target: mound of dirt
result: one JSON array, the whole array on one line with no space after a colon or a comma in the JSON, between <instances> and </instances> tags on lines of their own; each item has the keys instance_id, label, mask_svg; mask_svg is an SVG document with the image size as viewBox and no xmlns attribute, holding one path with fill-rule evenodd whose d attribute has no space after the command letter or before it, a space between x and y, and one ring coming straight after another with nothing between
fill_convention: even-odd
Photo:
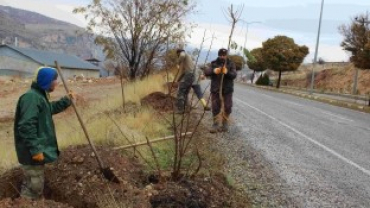
<instances>
[{"instance_id":1,"label":"mound of dirt","mask_svg":"<svg viewBox=\"0 0 370 208\"><path fill-rule=\"evenodd\" d=\"M70 207L83 208L106 207L136 207L145 208L154 207L158 208L177 207L191 208L212 207L243 207L243 204L239 204L232 199L233 189L228 186L224 176L207 177L203 176L198 176L192 179L184 178L180 181L176 182L170 180L170 172L160 180L153 180L153 175L144 172L145 167L139 163L135 157L124 156L121 151L114 151L107 147L97 147L98 153L107 167L111 167L116 176L120 179L120 183L110 182L102 176L94 154L92 152L90 146L78 146L68 148L61 153L59 160L55 163L46 166L45 175L46 180L45 185L44 196L46 200L42 200L34 202L18 198L20 186L22 178L22 171L18 168L11 170L0 176L0 208L17 207Z\"/></svg>"},{"instance_id":2,"label":"mound of dirt","mask_svg":"<svg viewBox=\"0 0 370 208\"><path fill-rule=\"evenodd\" d=\"M220 175L211 178L209 177L198 177L192 180L182 180L178 182L170 182L164 185L162 184L155 185L154 188L159 191L157 195L151 197L150 201L153 207L154 208L171 208L175 207L194 208L200 208L215 207L219 208L224 207L245 207L245 204L232 199L234 194L230 187L226 185L227 183L224 176Z\"/></svg>"},{"instance_id":3,"label":"mound of dirt","mask_svg":"<svg viewBox=\"0 0 370 208\"><path fill-rule=\"evenodd\" d=\"M175 105L175 101L176 99L170 95L167 95L161 92L155 92L148 95L141 100L141 105L147 105L152 107L156 110L162 112L167 112L172 111Z\"/></svg>"}]
</instances>

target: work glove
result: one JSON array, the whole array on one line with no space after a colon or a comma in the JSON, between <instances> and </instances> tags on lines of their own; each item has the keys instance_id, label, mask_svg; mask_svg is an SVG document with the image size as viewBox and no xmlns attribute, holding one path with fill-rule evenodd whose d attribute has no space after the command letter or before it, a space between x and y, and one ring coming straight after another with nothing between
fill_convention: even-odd
<instances>
[{"instance_id":1,"label":"work glove","mask_svg":"<svg viewBox=\"0 0 370 208\"><path fill-rule=\"evenodd\" d=\"M225 74L229 73L228 72L228 69L225 67L222 68L222 73Z\"/></svg>"},{"instance_id":2,"label":"work glove","mask_svg":"<svg viewBox=\"0 0 370 208\"><path fill-rule=\"evenodd\" d=\"M76 100L77 97L76 93L71 90L70 89L68 94L71 99Z\"/></svg>"},{"instance_id":3,"label":"work glove","mask_svg":"<svg viewBox=\"0 0 370 208\"><path fill-rule=\"evenodd\" d=\"M32 160L39 162L45 161L44 160L44 156L42 152L40 153L38 153L32 156Z\"/></svg>"},{"instance_id":4,"label":"work glove","mask_svg":"<svg viewBox=\"0 0 370 208\"><path fill-rule=\"evenodd\" d=\"M221 68L216 68L213 70L215 74L220 74L221 72Z\"/></svg>"}]
</instances>

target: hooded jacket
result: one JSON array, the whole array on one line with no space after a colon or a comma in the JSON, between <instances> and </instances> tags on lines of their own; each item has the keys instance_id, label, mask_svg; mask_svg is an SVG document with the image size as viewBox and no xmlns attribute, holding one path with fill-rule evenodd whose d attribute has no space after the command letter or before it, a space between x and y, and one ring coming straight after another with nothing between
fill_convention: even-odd
<instances>
[{"instance_id":1,"label":"hooded jacket","mask_svg":"<svg viewBox=\"0 0 370 208\"><path fill-rule=\"evenodd\" d=\"M211 62L211 66L208 68L206 68L204 72L205 76L210 76L211 80L211 85L210 89L211 93L219 93L220 85L221 85L222 73L218 74L215 74L214 71L215 68L222 68L224 65L224 60L219 58L217 58L217 59ZM222 92L224 94L233 93L234 89L234 81L232 81L236 78L237 74L235 64L228 58L227 57L226 67L228 70L228 74L227 72L224 76Z\"/></svg>"},{"instance_id":2,"label":"hooded jacket","mask_svg":"<svg viewBox=\"0 0 370 208\"><path fill-rule=\"evenodd\" d=\"M43 89L35 82L33 82L29 90L19 98L16 109L14 129L15 146L19 163L25 165L39 165L52 162L58 158L59 152L54 123L51 116L60 112L61 112L71 105L70 99L66 96L60 99L59 101L49 102L47 92ZM38 153L43 153L45 158L43 162L37 162L32 160L32 156Z\"/></svg>"}]
</instances>

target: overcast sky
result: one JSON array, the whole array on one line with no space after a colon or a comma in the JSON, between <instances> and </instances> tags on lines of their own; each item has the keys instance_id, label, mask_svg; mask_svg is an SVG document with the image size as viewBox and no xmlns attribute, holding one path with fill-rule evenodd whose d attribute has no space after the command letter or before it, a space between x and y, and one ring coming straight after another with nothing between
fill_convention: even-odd
<instances>
[{"instance_id":1,"label":"overcast sky","mask_svg":"<svg viewBox=\"0 0 370 208\"><path fill-rule=\"evenodd\" d=\"M232 3L236 6L244 4L244 10L241 18L245 21L250 22L256 21L260 23L249 24L246 45L248 49L251 49L262 46L262 42L277 35L285 35L292 38L300 45L307 45L310 49L310 53L305 62L310 62L313 58L318 26L321 0L253 0L198 0L197 12L189 17L187 21L197 23L197 27L191 32L191 36L186 41L188 46L199 47L205 30L206 34L205 48L209 47L212 34L216 36L212 48L216 50L221 47L227 47L228 36L231 28L227 21L223 11ZM343 38L338 32L338 26L342 24L349 24L351 19L356 15L370 11L370 0L325 0L321 35L318 56L323 58L327 61L343 61L348 60L348 55L343 51L339 45ZM33 11L58 19L70 22L83 27L84 23L82 16L73 15L71 11L76 6L83 6L88 4L89 0L0 0L0 5L6 5ZM246 26L241 21L237 24L233 38L239 45L243 46L246 39Z\"/></svg>"}]
</instances>

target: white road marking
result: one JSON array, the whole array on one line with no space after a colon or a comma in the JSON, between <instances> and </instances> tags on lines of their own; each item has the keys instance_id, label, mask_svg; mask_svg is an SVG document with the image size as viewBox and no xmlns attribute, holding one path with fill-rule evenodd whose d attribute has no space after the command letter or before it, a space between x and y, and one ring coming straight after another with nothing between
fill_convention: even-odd
<instances>
[{"instance_id":1,"label":"white road marking","mask_svg":"<svg viewBox=\"0 0 370 208\"><path fill-rule=\"evenodd\" d=\"M339 119L345 120L351 122L353 122L353 120L349 119L346 118L336 114L329 113L329 112L318 109L319 110L324 114L325 114L335 117Z\"/></svg>"},{"instance_id":2,"label":"white road marking","mask_svg":"<svg viewBox=\"0 0 370 208\"><path fill-rule=\"evenodd\" d=\"M255 107L254 107L243 101L239 99L235 98L234 99L242 104L249 107L266 116L275 121L276 121L283 126L287 128L306 139L307 140L316 145L335 156L344 162L356 168L365 174L369 176L370 176L370 171L364 168L358 164L343 156L332 149L317 141L301 132L292 127L287 124L268 114ZM240 114L246 115L241 112L239 112Z\"/></svg>"}]
</instances>

